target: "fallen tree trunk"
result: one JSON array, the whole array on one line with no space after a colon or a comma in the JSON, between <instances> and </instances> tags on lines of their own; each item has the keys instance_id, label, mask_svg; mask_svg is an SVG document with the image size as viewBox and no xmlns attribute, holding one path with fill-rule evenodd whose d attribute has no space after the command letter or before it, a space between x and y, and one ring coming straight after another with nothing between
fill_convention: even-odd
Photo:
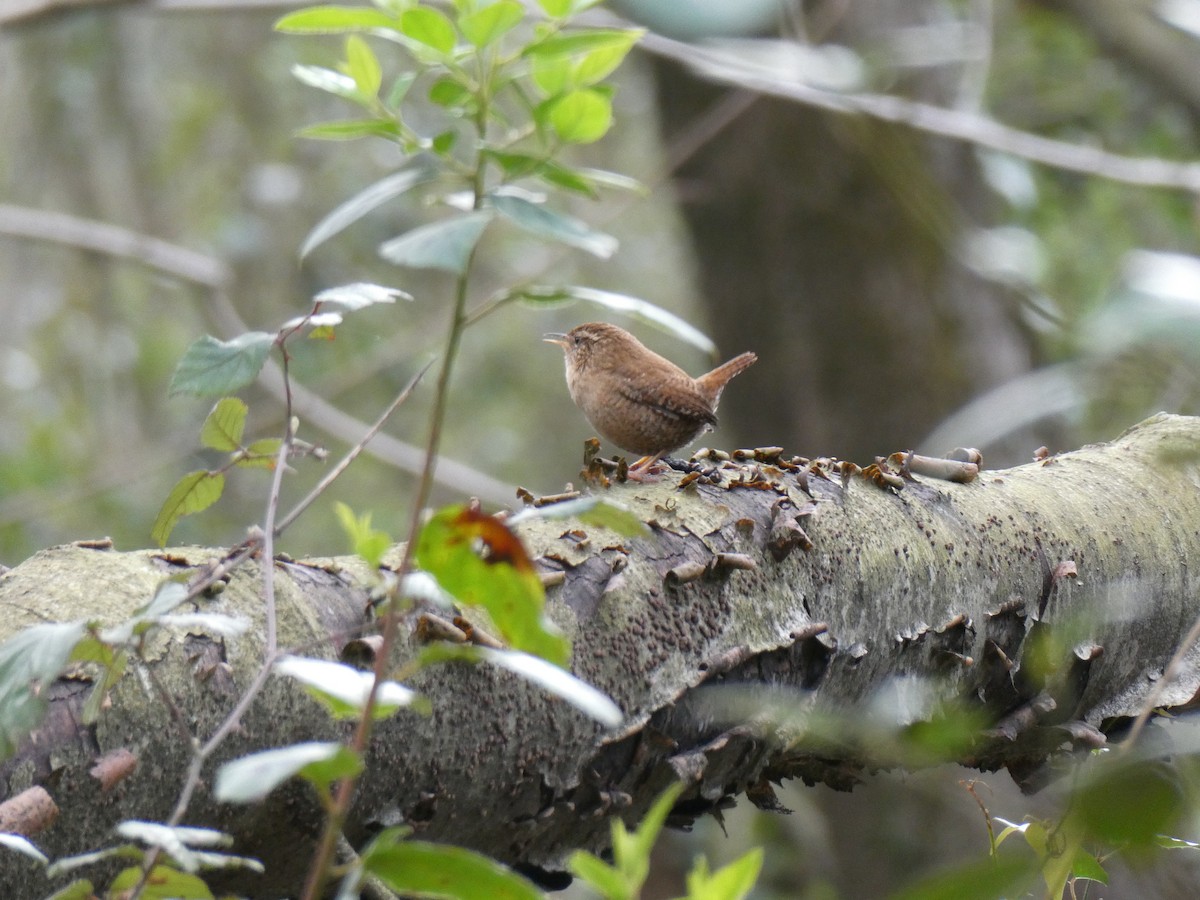
<instances>
[{"instance_id":1,"label":"fallen tree trunk","mask_svg":"<svg viewBox=\"0 0 1200 900\"><path fill-rule=\"evenodd\" d=\"M1138 714L1200 607L1191 571L1200 568L1200 419L1157 415L1116 440L960 484L920 477L867 476L777 459L698 463L691 474L670 473L654 485L616 484L607 494L646 521L650 535L629 540L601 528L534 518L517 529L549 582L549 612L573 640L572 671L614 697L627 717L611 732L508 672L455 663L424 671L412 684L433 702L430 716L403 711L377 728L347 834L355 845L386 824L407 823L421 838L465 845L542 875L561 870L571 850L605 846L612 816L635 819L667 783L685 781L676 821L694 818L745 792L758 805L772 807L771 780L793 777L848 788L865 768L904 761L877 758L852 729L822 730L815 721L869 721L886 697L897 727L933 720L949 700L979 716L980 725L958 754L960 762L988 769L1007 766L1022 783L1036 786L1039 769L1062 744L1096 746L1112 724ZM234 572L226 589L198 606L248 619L256 626L236 640L201 634L163 634L110 692L111 704L94 726L81 726L79 712L93 685L82 675L52 685L51 713L41 729L0 770L0 799L39 783L62 812L34 841L53 857L103 845L108 827L125 818L163 820L174 804L191 750L150 679L162 684L193 734L203 740L234 705L263 656L260 572L250 563ZM163 576L201 566L220 553L202 549L121 553L77 544L44 551L0 578L1 639L37 621L91 618L116 622L147 601ZM252 808L221 806L201 787L186 822L232 831L240 851L263 859L269 873L222 886L255 897L295 893L320 817L305 788L284 788ZM365 595L354 559L278 562L280 645L334 658L361 629ZM303 740L345 737L346 731L294 687L276 678L247 711L220 759ZM49 892L29 862L0 865L0 897L37 897ZM1188 703L1200 686L1195 650L1156 702L1167 707ZM125 750L138 764L115 788L90 772L96 762Z\"/></svg>"}]
</instances>

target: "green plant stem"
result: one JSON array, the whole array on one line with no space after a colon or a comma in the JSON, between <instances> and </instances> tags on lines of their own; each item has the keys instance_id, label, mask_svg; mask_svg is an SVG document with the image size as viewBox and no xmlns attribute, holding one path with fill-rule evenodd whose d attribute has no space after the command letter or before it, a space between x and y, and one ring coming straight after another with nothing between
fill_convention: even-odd
<instances>
[{"instance_id":1,"label":"green plant stem","mask_svg":"<svg viewBox=\"0 0 1200 900\"><path fill-rule=\"evenodd\" d=\"M398 584L402 585L405 577L411 570L414 551L424 509L431 495L437 458L448 404L449 386L462 335L467 323L466 308L470 272L474 256L474 249L456 282L454 307L441 366L437 380L423 467L414 500L405 549L398 571ZM336 785L324 827L301 896L302 900L317 900L323 895L338 842L343 830L353 796L356 779L346 778ZM375 659L374 680L350 746L360 756L365 754L373 729L375 704L379 684L384 680L399 626L400 616L393 603L388 603L385 611L381 645ZM481 209L484 189L484 162L479 157L473 178L474 210ZM487 120L485 111L478 125Z\"/></svg>"}]
</instances>

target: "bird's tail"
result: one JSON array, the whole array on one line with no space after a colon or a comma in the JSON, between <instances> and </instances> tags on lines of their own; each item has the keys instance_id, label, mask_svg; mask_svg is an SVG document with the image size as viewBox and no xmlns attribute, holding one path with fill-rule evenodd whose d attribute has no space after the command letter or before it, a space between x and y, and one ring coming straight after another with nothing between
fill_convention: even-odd
<instances>
[{"instance_id":1,"label":"bird's tail","mask_svg":"<svg viewBox=\"0 0 1200 900\"><path fill-rule=\"evenodd\" d=\"M714 408L727 382L757 361L757 355L752 352L745 352L707 373L698 377L697 382L701 385L705 393L711 396Z\"/></svg>"}]
</instances>

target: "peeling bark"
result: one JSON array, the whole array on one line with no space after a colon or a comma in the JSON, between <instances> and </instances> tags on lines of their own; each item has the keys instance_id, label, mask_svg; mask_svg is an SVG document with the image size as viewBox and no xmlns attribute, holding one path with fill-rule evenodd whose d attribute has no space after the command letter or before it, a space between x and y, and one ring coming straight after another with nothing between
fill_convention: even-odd
<instances>
[{"instance_id":1,"label":"peeling bark","mask_svg":"<svg viewBox=\"0 0 1200 900\"><path fill-rule=\"evenodd\" d=\"M650 485L615 485L608 493L647 522L651 536L632 540L576 523L533 519L518 529L543 572L563 573L549 592L550 612L574 641L573 671L611 695L626 712L625 725L609 734L565 704L501 670L452 664L422 673L412 685L431 697L433 714L401 713L378 728L346 836L357 845L379 827L406 822L421 838L462 843L547 878L575 847L603 847L614 815L634 821L666 784L682 779L689 786L673 814L676 824L719 809L742 792L763 808L777 806L769 782L792 776L845 788L881 761L864 742L830 740L805 725L814 712L862 718L880 693L916 684L902 721L921 722L935 715L939 701L954 700L982 714L985 722L960 761L981 768L1008 767L1023 785L1036 786L1041 765L1064 746L1095 747L1121 720L1137 714L1200 607L1192 572L1200 565L1200 420L1162 415L1141 424L1115 441L958 484L914 476L900 487L781 461L701 462ZM111 705L95 727L81 727L79 712L92 686L83 671L54 684L51 717L17 757L0 767L0 800L36 784L44 786L62 815L35 840L52 857L103 844L108 826L124 818L162 819L171 809L189 755L185 741L150 687L151 670L202 739L229 709L262 657L260 627L234 642L198 634L163 635L111 692ZM204 549L122 553L73 545L44 551L0 578L1 638L39 620L87 617L116 621L146 601L164 575L203 564L218 552ZM187 821L229 830L239 837L238 851L265 859L270 875L219 886L262 897L294 892L320 819L306 789L291 785L252 809L218 806L202 785ZM335 658L357 634L365 601L355 560L277 562L281 643ZM346 733L298 690L275 679L248 712L223 756ZM199 608L262 620L257 566L249 565ZM0 897L42 896L47 890L30 862L0 866ZM753 706L737 719L717 684L792 711L790 724L764 726ZM1167 707L1189 703L1200 684L1196 651L1158 702ZM100 758L124 759L121 781L106 787L90 772ZM1027 660L1033 646L1048 661L1039 674Z\"/></svg>"}]
</instances>

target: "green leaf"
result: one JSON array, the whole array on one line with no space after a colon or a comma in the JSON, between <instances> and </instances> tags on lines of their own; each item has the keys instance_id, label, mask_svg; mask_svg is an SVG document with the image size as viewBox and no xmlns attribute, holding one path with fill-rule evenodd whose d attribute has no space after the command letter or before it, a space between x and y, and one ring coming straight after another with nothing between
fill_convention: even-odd
<instances>
[{"instance_id":1,"label":"green leaf","mask_svg":"<svg viewBox=\"0 0 1200 900\"><path fill-rule=\"evenodd\" d=\"M573 0L537 0L538 4L548 17L555 18L564 18L571 10Z\"/></svg>"},{"instance_id":2,"label":"green leaf","mask_svg":"<svg viewBox=\"0 0 1200 900\"><path fill-rule=\"evenodd\" d=\"M754 848L733 862L710 874L704 858L700 857L687 877L688 900L743 900L753 888L761 870L763 859L763 848Z\"/></svg>"},{"instance_id":3,"label":"green leaf","mask_svg":"<svg viewBox=\"0 0 1200 900\"><path fill-rule=\"evenodd\" d=\"M683 784L675 783L669 786L654 802L637 828L631 835L627 834L620 820L615 820L613 831L614 843L613 850L615 863L628 877L635 877L639 889L648 873L650 854L670 812L683 790Z\"/></svg>"},{"instance_id":4,"label":"green leaf","mask_svg":"<svg viewBox=\"0 0 1200 900\"><path fill-rule=\"evenodd\" d=\"M44 865L49 864L49 858L43 853L31 842L26 838L17 834L0 832L0 848L4 848L36 860Z\"/></svg>"},{"instance_id":5,"label":"green leaf","mask_svg":"<svg viewBox=\"0 0 1200 900\"><path fill-rule=\"evenodd\" d=\"M453 130L448 130L440 133L433 138L430 144L430 148L440 156L444 156L448 155L456 143L459 134Z\"/></svg>"},{"instance_id":6,"label":"green leaf","mask_svg":"<svg viewBox=\"0 0 1200 900\"><path fill-rule=\"evenodd\" d=\"M418 73L414 71L400 73L394 81L388 93L386 101L387 106L392 109L397 109L402 103L412 85L416 80Z\"/></svg>"},{"instance_id":7,"label":"green leaf","mask_svg":"<svg viewBox=\"0 0 1200 900\"><path fill-rule=\"evenodd\" d=\"M551 101L544 116L545 121L564 142L584 144L599 140L610 129L612 122L611 98L604 92L595 88L586 88L569 92Z\"/></svg>"},{"instance_id":8,"label":"green leaf","mask_svg":"<svg viewBox=\"0 0 1200 900\"><path fill-rule=\"evenodd\" d=\"M1108 844L1141 847L1156 845L1159 835L1170 831L1185 810L1184 795L1177 775L1165 764L1142 760L1132 764L1113 764L1100 766L1079 788L1074 798L1073 812L1089 835Z\"/></svg>"},{"instance_id":9,"label":"green leaf","mask_svg":"<svg viewBox=\"0 0 1200 900\"><path fill-rule=\"evenodd\" d=\"M698 348L715 359L717 352L716 346L710 338L679 317L648 301L627 295L581 286L526 286L515 291L504 298L520 300L536 306L559 305L577 300L583 301L632 316Z\"/></svg>"},{"instance_id":10,"label":"green leaf","mask_svg":"<svg viewBox=\"0 0 1200 900\"><path fill-rule=\"evenodd\" d=\"M304 685L306 691L325 706L334 718L353 719L362 715L374 680L374 673L367 671L361 671L345 664L325 660L284 655L274 665L275 673L296 679ZM382 681L377 689L373 713L376 720L389 716L399 709L413 704L419 696L413 691L393 681Z\"/></svg>"},{"instance_id":11,"label":"green leaf","mask_svg":"<svg viewBox=\"0 0 1200 900\"><path fill-rule=\"evenodd\" d=\"M287 14L275 22L274 29L280 32L294 34L328 34L365 31L377 29L395 30L399 24L396 18L380 10L366 7L318 6Z\"/></svg>"},{"instance_id":12,"label":"green leaf","mask_svg":"<svg viewBox=\"0 0 1200 900\"><path fill-rule=\"evenodd\" d=\"M185 475L174 487L161 507L151 531L151 536L160 546L164 546L175 526L182 517L199 512L209 507L219 499L223 491L225 480L223 474L199 470Z\"/></svg>"},{"instance_id":13,"label":"green leaf","mask_svg":"<svg viewBox=\"0 0 1200 900\"><path fill-rule=\"evenodd\" d=\"M460 900L544 900L544 895L529 881L486 856L459 847L415 841L397 841L393 832L384 832L363 853L361 859L364 871L374 874L390 889L405 896L448 898Z\"/></svg>"},{"instance_id":14,"label":"green leaf","mask_svg":"<svg viewBox=\"0 0 1200 900\"><path fill-rule=\"evenodd\" d=\"M577 247L604 259L610 258L617 249L618 241L610 235L592 229L581 220L549 210L522 197L509 193L494 193L489 198L489 203L506 218L533 234Z\"/></svg>"},{"instance_id":15,"label":"green leaf","mask_svg":"<svg viewBox=\"0 0 1200 900\"><path fill-rule=\"evenodd\" d=\"M630 40L624 45L617 44L597 48L586 53L583 58L577 61L574 68L574 83L580 86L593 85L601 81L618 68L640 37L640 33L630 34Z\"/></svg>"},{"instance_id":16,"label":"green leaf","mask_svg":"<svg viewBox=\"0 0 1200 900\"><path fill-rule=\"evenodd\" d=\"M46 898L46 900L92 900L96 896L94 887L91 881L86 879L80 879L73 882Z\"/></svg>"},{"instance_id":17,"label":"green leaf","mask_svg":"<svg viewBox=\"0 0 1200 900\"><path fill-rule=\"evenodd\" d=\"M624 713L607 695L563 669L540 658L521 652L482 647L478 649L481 659L506 669L556 695L608 728L615 728L624 722Z\"/></svg>"},{"instance_id":18,"label":"green leaf","mask_svg":"<svg viewBox=\"0 0 1200 900\"><path fill-rule=\"evenodd\" d=\"M200 441L202 446L219 451L232 453L240 449L248 408L245 402L235 396L220 399L210 412L202 427Z\"/></svg>"},{"instance_id":19,"label":"green leaf","mask_svg":"<svg viewBox=\"0 0 1200 900\"><path fill-rule=\"evenodd\" d=\"M514 649L526 651L563 666L569 655L569 644L544 614L545 596L542 584L526 550L517 537L499 520L465 506L453 506L442 509L427 522L418 536L416 560L419 567L433 576L441 586L461 602L484 608L507 644Z\"/></svg>"},{"instance_id":20,"label":"green leaf","mask_svg":"<svg viewBox=\"0 0 1200 900\"><path fill-rule=\"evenodd\" d=\"M1036 863L1028 859L1016 858L991 859L987 858L924 877L891 895L890 900L961 900L968 897L972 900L994 900L1023 893L1036 878Z\"/></svg>"},{"instance_id":21,"label":"green leaf","mask_svg":"<svg viewBox=\"0 0 1200 900\"><path fill-rule=\"evenodd\" d=\"M467 88L452 76L446 75L434 81L429 90L428 94L430 101L447 109L458 109L467 112L473 112L476 103L475 98Z\"/></svg>"},{"instance_id":22,"label":"green leaf","mask_svg":"<svg viewBox=\"0 0 1200 900\"><path fill-rule=\"evenodd\" d=\"M460 275L466 270L475 247L492 217L490 211L478 211L456 216L416 228L383 244L379 251L384 258L396 264L414 268L433 268Z\"/></svg>"},{"instance_id":23,"label":"green leaf","mask_svg":"<svg viewBox=\"0 0 1200 900\"><path fill-rule=\"evenodd\" d=\"M21 741L40 724L46 711L45 688L63 671L76 647L87 634L85 625L79 622L34 625L19 632L0 645L0 760L12 756Z\"/></svg>"},{"instance_id":24,"label":"green leaf","mask_svg":"<svg viewBox=\"0 0 1200 900\"><path fill-rule=\"evenodd\" d=\"M392 542L390 536L384 532L373 529L371 524L372 514L367 512L357 517L350 507L339 500L335 505L335 512L342 529L350 539L353 552L362 558L373 569L378 568L383 556L390 547Z\"/></svg>"},{"instance_id":25,"label":"green leaf","mask_svg":"<svg viewBox=\"0 0 1200 900\"><path fill-rule=\"evenodd\" d=\"M439 52L444 55L453 50L456 43L456 36L453 24L442 12L429 7L416 7L403 11L400 18L400 30L408 37Z\"/></svg>"},{"instance_id":26,"label":"green leaf","mask_svg":"<svg viewBox=\"0 0 1200 900\"><path fill-rule=\"evenodd\" d=\"M625 537L649 537L650 531L641 518L622 505L596 495L592 495L538 507L528 507L509 517L507 521L510 526L530 518L574 518L586 524L607 528Z\"/></svg>"},{"instance_id":27,"label":"green leaf","mask_svg":"<svg viewBox=\"0 0 1200 900\"><path fill-rule=\"evenodd\" d=\"M627 883L620 872L589 852L578 850L573 853L567 862L570 872L586 883L608 900L629 900L634 896L634 892Z\"/></svg>"},{"instance_id":28,"label":"green leaf","mask_svg":"<svg viewBox=\"0 0 1200 900\"><path fill-rule=\"evenodd\" d=\"M282 444L281 438L265 438L250 443L245 449L245 453L235 460L235 465L242 468L261 468L273 471L277 463L280 448Z\"/></svg>"},{"instance_id":29,"label":"green leaf","mask_svg":"<svg viewBox=\"0 0 1200 900\"><path fill-rule=\"evenodd\" d=\"M459 18L458 27L467 40L477 47L484 47L493 42L519 23L524 18L524 6L513 0L498 0L496 2L467 14Z\"/></svg>"},{"instance_id":30,"label":"green leaf","mask_svg":"<svg viewBox=\"0 0 1200 900\"><path fill-rule=\"evenodd\" d=\"M251 383L258 375L274 342L274 335L263 332L250 332L226 342L206 335L193 342L185 352L173 375L169 389L169 396L188 394L199 396L219 396L233 393Z\"/></svg>"},{"instance_id":31,"label":"green leaf","mask_svg":"<svg viewBox=\"0 0 1200 900\"><path fill-rule=\"evenodd\" d=\"M338 206L321 220L305 238L300 251L300 258L304 258L314 249L384 203L410 190L418 185L433 179L434 173L431 167L423 163L418 164L385 177Z\"/></svg>"},{"instance_id":32,"label":"green leaf","mask_svg":"<svg viewBox=\"0 0 1200 900\"><path fill-rule=\"evenodd\" d=\"M325 786L340 778L358 774L363 768L361 759L348 748L337 742L308 742L260 752L228 762L217 770L213 791L219 802L246 803L259 801L281 784L294 776L301 776Z\"/></svg>"},{"instance_id":33,"label":"green leaf","mask_svg":"<svg viewBox=\"0 0 1200 900\"><path fill-rule=\"evenodd\" d=\"M139 896L145 900L213 900L213 894L202 879L198 876L163 865L155 865L146 880L146 886ZM121 896L125 892L130 891L142 881L143 873L139 865L120 871L109 887L109 896Z\"/></svg>"},{"instance_id":34,"label":"green leaf","mask_svg":"<svg viewBox=\"0 0 1200 900\"><path fill-rule=\"evenodd\" d=\"M391 140L400 136L400 129L393 121L375 118L340 120L310 125L296 131L299 137L317 140L336 140L345 141L371 137L379 137Z\"/></svg>"},{"instance_id":35,"label":"green leaf","mask_svg":"<svg viewBox=\"0 0 1200 900\"><path fill-rule=\"evenodd\" d=\"M362 94L372 98L377 96L382 84L382 69L378 60L370 46L359 35L349 35L346 40L347 71Z\"/></svg>"},{"instance_id":36,"label":"green leaf","mask_svg":"<svg viewBox=\"0 0 1200 900\"><path fill-rule=\"evenodd\" d=\"M1086 879L1098 882L1102 884L1108 884L1107 873L1095 856L1082 850L1076 852L1072 864L1072 877L1079 879Z\"/></svg>"},{"instance_id":37,"label":"green leaf","mask_svg":"<svg viewBox=\"0 0 1200 900\"><path fill-rule=\"evenodd\" d=\"M590 30L554 34L531 44L524 51L525 55L543 59L554 58L583 58L593 52L601 50L623 50L627 52L645 33L644 29L588 29Z\"/></svg>"},{"instance_id":38,"label":"green leaf","mask_svg":"<svg viewBox=\"0 0 1200 900\"><path fill-rule=\"evenodd\" d=\"M571 60L566 57L536 57L531 60L530 74L533 82L544 96L551 97L564 93L573 86L574 67Z\"/></svg>"}]
</instances>

